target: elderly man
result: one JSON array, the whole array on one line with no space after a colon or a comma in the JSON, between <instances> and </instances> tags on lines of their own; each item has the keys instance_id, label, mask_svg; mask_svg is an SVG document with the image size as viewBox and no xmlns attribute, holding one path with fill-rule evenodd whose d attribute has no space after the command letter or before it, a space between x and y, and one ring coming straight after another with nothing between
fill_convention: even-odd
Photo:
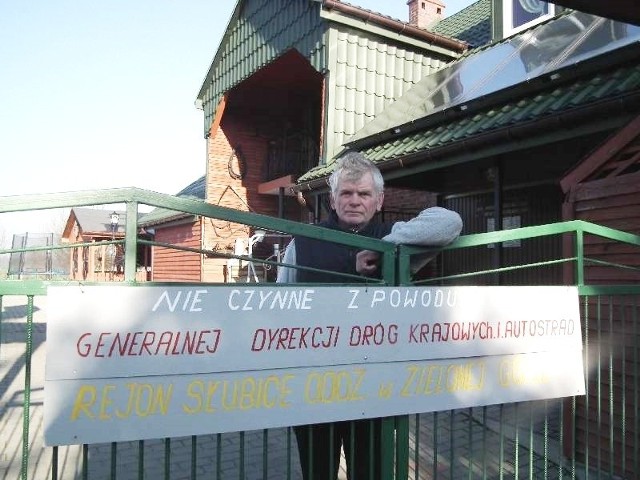
<instances>
[{"instance_id":1,"label":"elderly man","mask_svg":"<svg viewBox=\"0 0 640 480\"><path fill-rule=\"evenodd\" d=\"M407 222L398 222L394 224L373 222L372 217L382 208L384 197L384 181L378 168L363 155L357 152L350 152L340 158L334 171L329 179L331 212L330 218L318 225L330 228L381 239L397 244L406 244L439 247L449 244L458 237L462 228L462 222L458 213L439 207L433 207L423 210L419 215ZM359 274L370 276L376 273L378 268L378 254L370 251L355 252L352 248L309 238L297 237L290 243L285 251L282 262L286 264L305 266L342 273ZM284 283L307 282L346 282L344 276L281 267L278 271L278 282Z\"/></svg>"},{"instance_id":2,"label":"elderly man","mask_svg":"<svg viewBox=\"0 0 640 480\"><path fill-rule=\"evenodd\" d=\"M462 228L462 221L457 213L438 207L427 208L410 221L391 224L374 222L373 217L382 208L384 197L384 182L380 170L361 153L351 152L341 156L329 180L331 212L330 218L319 225L325 227L389 241L398 244L409 244L438 247L446 245L457 238ZM380 419L373 419L298 426L295 430L304 479L332 480L337 478L341 445L345 451L348 478L359 480L380 479ZM297 236L286 248L282 263L310 267L328 271L321 272L285 267L279 268L277 281L281 283L307 282L322 283L346 283L345 277L330 272L369 276L376 275L379 269L377 252L365 250L359 252L354 248L320 240Z\"/></svg>"}]
</instances>

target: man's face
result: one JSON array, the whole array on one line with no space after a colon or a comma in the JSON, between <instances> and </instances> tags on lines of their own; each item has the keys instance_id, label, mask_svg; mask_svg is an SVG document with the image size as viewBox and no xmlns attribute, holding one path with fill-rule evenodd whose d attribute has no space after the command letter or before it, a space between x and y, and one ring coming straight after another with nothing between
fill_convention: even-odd
<instances>
[{"instance_id":1,"label":"man's face","mask_svg":"<svg viewBox=\"0 0 640 480\"><path fill-rule=\"evenodd\" d=\"M364 226L369 222L376 212L380 210L383 202L384 194L376 192L371 174L368 173L355 182L340 179L338 189L335 195L331 195L331 205L336 211L341 226L345 228L360 228Z\"/></svg>"}]
</instances>

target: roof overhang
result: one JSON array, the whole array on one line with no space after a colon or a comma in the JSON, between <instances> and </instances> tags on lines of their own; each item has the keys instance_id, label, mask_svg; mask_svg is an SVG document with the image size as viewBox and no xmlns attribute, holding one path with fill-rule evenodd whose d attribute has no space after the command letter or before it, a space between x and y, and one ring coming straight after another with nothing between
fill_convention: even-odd
<instances>
[{"instance_id":1,"label":"roof overhang","mask_svg":"<svg viewBox=\"0 0 640 480\"><path fill-rule=\"evenodd\" d=\"M404 154L399 156L376 162L384 177L386 183L393 186L400 178L418 178L419 175L447 170L454 167L484 162L489 159L529 149L538 149L546 145L578 139L598 138L601 134L621 127L629 121L634 112L640 112L640 92L629 97L616 99L573 111L560 113L532 122L514 125L446 144L438 147ZM293 190L302 193L324 193L328 191L327 182L328 174L296 185ZM434 191L443 191L424 184L427 189Z\"/></svg>"},{"instance_id":2,"label":"roof overhang","mask_svg":"<svg viewBox=\"0 0 640 480\"><path fill-rule=\"evenodd\" d=\"M458 55L463 53L470 47L467 43L456 39L439 34L417 27L405 22L336 0L321 0L323 10L320 15L332 21L345 21L346 18L353 18L358 20L367 24L369 29L373 26L380 28L375 32L383 36L390 36L412 38L424 43L433 49L437 49L441 53L449 55L453 53ZM343 20L338 16L332 16L331 12L337 12L343 16Z\"/></svg>"},{"instance_id":3,"label":"roof overhang","mask_svg":"<svg viewBox=\"0 0 640 480\"><path fill-rule=\"evenodd\" d=\"M293 196L293 188L295 184L296 177L292 175L288 175L266 182L260 183L258 186L258 193L268 195L280 195L281 193L288 196Z\"/></svg>"},{"instance_id":4,"label":"roof overhang","mask_svg":"<svg viewBox=\"0 0 640 480\"><path fill-rule=\"evenodd\" d=\"M574 140L578 138L596 138L599 134L619 128L640 112L640 90L636 89L615 94L579 105L570 103L561 109L546 111L535 118L525 117L502 127L490 128L467 135L468 121L479 117L494 118L489 112L501 111L504 107L541 94L549 95L559 89L587 79L594 79L593 88L599 89L608 84L606 79L602 79L602 86L596 81L602 72L611 72L617 67L640 64L640 47L635 44L611 54L596 58L566 70L552 81L545 78L523 83L467 104L465 109L454 109L427 116L409 125L404 125L397 132L384 132L349 145L351 149L362 151L378 165L387 181L479 161L529 148L539 148L543 145ZM403 145L405 138L418 138L439 127L451 134L449 141L434 146L419 148ZM326 190L326 178L331 172L330 166L326 166L316 176L305 181L304 176L295 187L294 191L322 193ZM609 80L610 85L620 85L616 82Z\"/></svg>"},{"instance_id":5,"label":"roof overhang","mask_svg":"<svg viewBox=\"0 0 640 480\"><path fill-rule=\"evenodd\" d=\"M631 24L640 25L640 10L637 0L542 0L544 1L572 9Z\"/></svg>"}]
</instances>

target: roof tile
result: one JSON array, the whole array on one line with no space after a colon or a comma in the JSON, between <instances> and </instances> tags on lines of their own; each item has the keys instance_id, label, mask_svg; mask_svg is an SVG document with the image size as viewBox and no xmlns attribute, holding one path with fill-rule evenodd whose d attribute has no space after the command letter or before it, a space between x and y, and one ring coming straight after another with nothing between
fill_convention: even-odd
<instances>
[{"instance_id":1,"label":"roof tile","mask_svg":"<svg viewBox=\"0 0 640 480\"><path fill-rule=\"evenodd\" d=\"M385 143L375 145L362 151L373 161L378 162L427 149L440 147L450 143L501 128L520 122L533 121L541 117L581 107L632 91L640 90L640 64L635 64L600 73L573 83L553 87L546 91L515 99L496 107L490 107L469 117L464 117L452 122L431 127ZM326 176L332 171L333 163L310 170L297 181L301 183Z\"/></svg>"},{"instance_id":2,"label":"roof tile","mask_svg":"<svg viewBox=\"0 0 640 480\"><path fill-rule=\"evenodd\" d=\"M491 0L479 0L466 8L455 14L445 18L438 23L432 30L436 33L459 39L468 43L472 48L487 44L491 41Z\"/></svg>"}]
</instances>

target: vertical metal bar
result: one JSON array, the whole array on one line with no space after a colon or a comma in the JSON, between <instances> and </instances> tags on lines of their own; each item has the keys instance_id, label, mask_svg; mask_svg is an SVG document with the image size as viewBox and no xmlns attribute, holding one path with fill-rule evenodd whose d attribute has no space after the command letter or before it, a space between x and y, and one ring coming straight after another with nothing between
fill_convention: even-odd
<instances>
[{"instance_id":1,"label":"vertical metal bar","mask_svg":"<svg viewBox=\"0 0 640 480\"><path fill-rule=\"evenodd\" d=\"M432 476L434 480L437 480L438 476L438 467L437 469L439 452L438 445L438 418L439 412L435 411L432 415L433 429L433 450L434 452L433 457Z\"/></svg>"},{"instance_id":2,"label":"vertical metal bar","mask_svg":"<svg viewBox=\"0 0 640 480\"><path fill-rule=\"evenodd\" d=\"M598 294L596 312L597 318L596 322L597 338L597 356L596 379L596 400L597 434L597 439L595 443L596 451L596 459L597 471L600 472L602 466L601 451L599 443L602 436L602 354L602 339L603 341L601 318L602 313L601 308L601 296Z\"/></svg>"},{"instance_id":3,"label":"vertical metal bar","mask_svg":"<svg viewBox=\"0 0 640 480\"><path fill-rule=\"evenodd\" d=\"M83 443L82 448L82 476L83 480L87 480L88 478L88 445Z\"/></svg>"},{"instance_id":4,"label":"vertical metal bar","mask_svg":"<svg viewBox=\"0 0 640 480\"><path fill-rule=\"evenodd\" d=\"M58 446L53 446L52 449L52 460L51 479L53 480L57 480L58 476Z\"/></svg>"},{"instance_id":5,"label":"vertical metal bar","mask_svg":"<svg viewBox=\"0 0 640 480\"><path fill-rule=\"evenodd\" d=\"M192 434L191 439L191 479L196 479L197 473L196 469L197 465L197 436Z\"/></svg>"},{"instance_id":6,"label":"vertical metal bar","mask_svg":"<svg viewBox=\"0 0 640 480\"><path fill-rule=\"evenodd\" d=\"M499 437L500 441L499 456L499 479L502 480L504 477L504 453L505 449L504 440L504 404L500 404L499 409Z\"/></svg>"},{"instance_id":7,"label":"vertical metal bar","mask_svg":"<svg viewBox=\"0 0 640 480\"><path fill-rule=\"evenodd\" d=\"M577 435L575 434L577 422L577 402L575 396L571 398L571 406L572 410L571 414L572 424L572 429L574 433L572 436L572 448L571 471L571 476L572 480L576 479L577 473L577 462L575 453L577 448Z\"/></svg>"},{"instance_id":8,"label":"vertical metal bar","mask_svg":"<svg viewBox=\"0 0 640 480\"><path fill-rule=\"evenodd\" d=\"M517 480L519 477L519 467L520 469L519 460L519 450L520 446L519 441L519 411L520 403L515 403L514 414L515 433L514 444L514 479Z\"/></svg>"},{"instance_id":9,"label":"vertical metal bar","mask_svg":"<svg viewBox=\"0 0 640 480\"><path fill-rule=\"evenodd\" d=\"M27 251L21 251L19 257L18 280L21 280L24 270L25 259ZM27 249L28 241L28 233L27 231L22 239L22 243L21 248L25 249L26 247Z\"/></svg>"},{"instance_id":10,"label":"vertical metal bar","mask_svg":"<svg viewBox=\"0 0 640 480\"><path fill-rule=\"evenodd\" d=\"M559 430L559 439L558 446L559 444L558 459L559 459L557 463L558 471L557 476L559 480L563 480L563 461L562 461L565 449L565 432L564 430L565 426L564 422L565 416L565 401L560 401L559 417L560 421ZM571 456L573 458L576 456L573 453ZM576 397L572 397L573 400ZM572 452L576 451L572 449Z\"/></svg>"},{"instance_id":11,"label":"vertical metal bar","mask_svg":"<svg viewBox=\"0 0 640 480\"><path fill-rule=\"evenodd\" d=\"M419 480L421 464L419 455L421 444L420 440L421 438L420 432L421 422L421 418L419 413L415 414L415 418L414 441L414 462L415 480Z\"/></svg>"},{"instance_id":12,"label":"vertical metal bar","mask_svg":"<svg viewBox=\"0 0 640 480\"><path fill-rule=\"evenodd\" d=\"M411 284L410 255L406 253L406 249L405 249L400 245L397 249L398 254L397 258L398 266L397 273L398 283L401 285L407 285Z\"/></svg>"},{"instance_id":13,"label":"vertical metal bar","mask_svg":"<svg viewBox=\"0 0 640 480\"><path fill-rule=\"evenodd\" d=\"M621 430L621 450L622 455L621 474L624 475L627 469L627 430L626 426L627 406L627 384L626 380L627 354L627 330L626 326L627 322L626 309L626 303L624 297L621 300L621 306L620 310L621 314L621 333L622 343L621 376L621 406L622 410L620 430ZM610 348L614 348L612 344Z\"/></svg>"},{"instance_id":14,"label":"vertical metal bar","mask_svg":"<svg viewBox=\"0 0 640 480\"><path fill-rule=\"evenodd\" d=\"M308 459L308 470L307 475L309 475L310 480L314 480L314 475L312 466L314 462L314 445L312 431L311 427L304 430L305 435L307 435L307 440L309 447L308 452L304 452ZM329 435L329 452L333 451L333 440L334 436L333 432L334 424L330 424L329 427L330 434ZM332 462L331 457L328 462ZM331 463L330 466L331 469Z\"/></svg>"},{"instance_id":15,"label":"vertical metal bar","mask_svg":"<svg viewBox=\"0 0 640 480\"><path fill-rule=\"evenodd\" d=\"M31 382L31 365L33 349L33 295L27 295L27 313L26 336L25 365L25 379L24 388L23 411L23 428L22 451L21 474L21 480L28 480L29 442L29 432L30 404Z\"/></svg>"},{"instance_id":16,"label":"vertical metal bar","mask_svg":"<svg viewBox=\"0 0 640 480\"><path fill-rule=\"evenodd\" d=\"M285 214L284 207L285 191L284 187L279 187L278 192L278 218L284 218Z\"/></svg>"},{"instance_id":17,"label":"vertical metal bar","mask_svg":"<svg viewBox=\"0 0 640 480\"><path fill-rule=\"evenodd\" d=\"M409 450L409 415L381 419L380 432L379 431L382 452L377 453L382 456L381 474L382 478L394 478L394 471L396 480L406 480L408 476ZM405 284L410 282L410 257L404 253L400 246L386 256L383 262L383 276L389 285L397 285L400 280ZM374 472L373 463L369 471ZM396 257L391 260L390 255L394 255ZM376 451L371 447L370 452Z\"/></svg>"},{"instance_id":18,"label":"vertical metal bar","mask_svg":"<svg viewBox=\"0 0 640 480\"><path fill-rule=\"evenodd\" d=\"M493 173L493 190L494 228L495 231L501 231L503 228L503 178L501 162L497 160L491 170ZM493 268L498 269L502 267L503 261L503 242L498 242L494 244L493 257ZM494 283L499 286L502 282L502 276L499 272L494 275Z\"/></svg>"},{"instance_id":19,"label":"vertical metal bar","mask_svg":"<svg viewBox=\"0 0 640 480\"><path fill-rule=\"evenodd\" d=\"M262 474L264 479L268 478L268 470L269 472L268 463L268 445L269 429L263 429L263 449Z\"/></svg>"},{"instance_id":20,"label":"vertical metal bar","mask_svg":"<svg viewBox=\"0 0 640 480\"><path fill-rule=\"evenodd\" d=\"M640 337L640 331L638 313L639 306L636 297L633 301L633 316L632 321L634 334L633 351L633 409L634 428L633 449L633 466L632 471L637 472L640 468L639 451L640 453L640 374L639 365L640 361L639 354L640 345L637 344Z\"/></svg>"},{"instance_id":21,"label":"vertical metal bar","mask_svg":"<svg viewBox=\"0 0 640 480\"><path fill-rule=\"evenodd\" d=\"M110 468L110 478L114 480L117 478L117 474L116 470L117 464L117 443L115 442L111 442Z\"/></svg>"},{"instance_id":22,"label":"vertical metal bar","mask_svg":"<svg viewBox=\"0 0 640 480\"><path fill-rule=\"evenodd\" d=\"M45 255L46 273L45 277L48 281L52 279L53 271L52 250L46 250ZM53 246L54 244L53 233L46 235L46 246Z\"/></svg>"},{"instance_id":23,"label":"vertical metal bar","mask_svg":"<svg viewBox=\"0 0 640 480\"><path fill-rule=\"evenodd\" d=\"M577 286L584 286L584 234L583 230L579 229L580 230L576 230L576 244L575 246L576 250L575 254L576 258L576 272Z\"/></svg>"},{"instance_id":24,"label":"vertical metal bar","mask_svg":"<svg viewBox=\"0 0 640 480\"><path fill-rule=\"evenodd\" d=\"M487 480L487 433L488 429L486 425L487 425L487 420L488 408L483 405L482 410L483 425L482 432L482 478Z\"/></svg>"},{"instance_id":25,"label":"vertical metal bar","mask_svg":"<svg viewBox=\"0 0 640 480\"><path fill-rule=\"evenodd\" d=\"M171 480L171 467L170 469L171 464L170 460L171 456L171 438L165 438L164 443L165 447L164 452L164 476L165 480Z\"/></svg>"},{"instance_id":26,"label":"vertical metal bar","mask_svg":"<svg viewBox=\"0 0 640 480\"><path fill-rule=\"evenodd\" d=\"M562 457L565 450L564 444L565 440L564 430L565 426L564 424L565 418L565 402L560 402L560 429L558 433L558 443L560 450L558 453L560 457L558 464L558 480L564 480L564 470L562 467ZM572 453L570 461L571 463L572 478L575 478L575 454ZM575 452L575 433L571 435L572 439L571 452ZM571 397L570 401L571 401L572 408L570 413L575 412L574 406L576 401L576 397ZM575 432L575 422L571 422L570 427L572 432Z\"/></svg>"},{"instance_id":27,"label":"vertical metal bar","mask_svg":"<svg viewBox=\"0 0 640 480\"><path fill-rule=\"evenodd\" d=\"M396 280L396 272L397 268L395 251L391 250L382 254L382 277L387 285L397 285Z\"/></svg>"},{"instance_id":28,"label":"vertical metal bar","mask_svg":"<svg viewBox=\"0 0 640 480\"><path fill-rule=\"evenodd\" d=\"M239 480L243 480L246 478L245 471L245 433L243 430L240 434L240 448L239 457L240 455L239 462Z\"/></svg>"},{"instance_id":29,"label":"vertical metal bar","mask_svg":"<svg viewBox=\"0 0 640 480\"><path fill-rule=\"evenodd\" d=\"M533 480L533 476L535 460L534 453L534 427L533 414L532 403L530 402L528 403L529 411L529 465L529 480ZM546 464L547 459L545 455L544 459Z\"/></svg>"},{"instance_id":30,"label":"vertical metal bar","mask_svg":"<svg viewBox=\"0 0 640 480\"><path fill-rule=\"evenodd\" d=\"M292 428L288 427L286 431L286 437L287 451L286 455L287 463L287 474L286 476L287 480L291 480L292 476Z\"/></svg>"},{"instance_id":31,"label":"vertical metal bar","mask_svg":"<svg viewBox=\"0 0 640 480\"><path fill-rule=\"evenodd\" d=\"M138 480L143 480L144 478L144 458L145 454L144 449L144 440L139 440L138 443Z\"/></svg>"},{"instance_id":32,"label":"vertical metal bar","mask_svg":"<svg viewBox=\"0 0 640 480\"><path fill-rule=\"evenodd\" d=\"M589 296L585 296L584 301L584 309L585 313L584 318L585 322L584 329L585 338L583 343L584 347L585 369L585 397L584 416L585 420L584 425L584 444L585 448L584 473L585 477L588 478L589 473L590 454L588 446L589 445L590 427L589 416L590 400L590 381L591 361L592 363L590 348L590 319Z\"/></svg>"},{"instance_id":33,"label":"vertical metal bar","mask_svg":"<svg viewBox=\"0 0 640 480\"><path fill-rule=\"evenodd\" d=\"M543 436L543 453L544 457L543 468L543 478L546 480L548 477L548 463L549 453L548 446L549 424L549 417L548 400L543 400L544 409L544 413ZM559 466L562 463L560 458L558 462Z\"/></svg>"},{"instance_id":34,"label":"vertical metal bar","mask_svg":"<svg viewBox=\"0 0 640 480\"><path fill-rule=\"evenodd\" d=\"M450 478L452 479L456 478L455 475L455 464L454 459L456 458L455 445L455 410L449 410L449 432L450 454Z\"/></svg>"},{"instance_id":35,"label":"vertical metal bar","mask_svg":"<svg viewBox=\"0 0 640 480\"><path fill-rule=\"evenodd\" d=\"M579 475L579 468L578 461L576 457L577 448L578 442L578 438L575 432L572 439L573 451L571 463L571 480L579 479L577 478L588 480L588 474L583 475ZM574 432L577 427L578 419L578 406L576 397L572 397L572 416L574 423ZM585 467L585 471L587 470Z\"/></svg>"},{"instance_id":36,"label":"vertical metal bar","mask_svg":"<svg viewBox=\"0 0 640 480\"><path fill-rule=\"evenodd\" d=\"M609 303L609 329L607 342L608 356L608 384L609 430L608 434L609 438L609 474L612 479L615 470L614 449L614 437L615 426L614 409L614 391L613 386L614 380L613 367L614 369L613 340L613 334L614 330L613 319L614 311L613 306L614 298L612 295L608 297ZM622 459L625 455L624 450L622 450ZM623 341L622 349L624 352L624 339ZM623 412L623 419L624 417L624 410Z\"/></svg>"},{"instance_id":37,"label":"vertical metal bar","mask_svg":"<svg viewBox=\"0 0 640 480\"><path fill-rule=\"evenodd\" d=\"M314 194L315 199L313 212L314 216L314 220L313 218L314 223L318 223L320 221L321 213L321 208L322 196L317 194L315 196Z\"/></svg>"},{"instance_id":38,"label":"vertical metal bar","mask_svg":"<svg viewBox=\"0 0 640 480\"><path fill-rule=\"evenodd\" d=\"M393 472L394 470L393 465L395 457L394 452L395 435L394 434L395 422L393 417L387 417L382 419L380 428L381 428L380 437L381 435L382 455L382 463L380 467L381 475L382 478L393 478ZM371 467L370 472L374 471ZM370 430L374 431L375 429Z\"/></svg>"},{"instance_id":39,"label":"vertical metal bar","mask_svg":"<svg viewBox=\"0 0 640 480\"><path fill-rule=\"evenodd\" d=\"M368 470L369 474L368 479L370 480L374 480L373 476L375 471L375 452L380 455L383 455L383 457L391 456L393 455L388 455L388 451L386 451L383 446L381 453L375 451L375 443L374 439L375 435L382 435L382 431L378 432L372 421L368 430L368 437L367 439L369 456L368 454ZM353 439L352 448L355 448L355 436L356 435L352 434ZM393 443L392 445L392 452L393 450Z\"/></svg>"},{"instance_id":40,"label":"vertical metal bar","mask_svg":"<svg viewBox=\"0 0 640 480\"><path fill-rule=\"evenodd\" d=\"M409 476L409 415L395 416L396 444L396 474L395 479L400 480L407 480Z\"/></svg>"},{"instance_id":41,"label":"vertical metal bar","mask_svg":"<svg viewBox=\"0 0 640 480\"><path fill-rule=\"evenodd\" d=\"M216 479L220 480L222 477L222 469L221 465L222 461L222 434L218 433L216 436Z\"/></svg>"},{"instance_id":42,"label":"vertical metal bar","mask_svg":"<svg viewBox=\"0 0 640 480\"><path fill-rule=\"evenodd\" d=\"M127 216L126 220L125 239L125 259L124 278L126 282L133 282L136 280L137 256L137 227L138 203L134 201L126 203L126 212Z\"/></svg>"},{"instance_id":43,"label":"vertical metal bar","mask_svg":"<svg viewBox=\"0 0 640 480\"><path fill-rule=\"evenodd\" d=\"M472 476L473 470L473 408L469 407L468 410L467 440L468 456L468 479L470 480L474 477Z\"/></svg>"}]
</instances>

